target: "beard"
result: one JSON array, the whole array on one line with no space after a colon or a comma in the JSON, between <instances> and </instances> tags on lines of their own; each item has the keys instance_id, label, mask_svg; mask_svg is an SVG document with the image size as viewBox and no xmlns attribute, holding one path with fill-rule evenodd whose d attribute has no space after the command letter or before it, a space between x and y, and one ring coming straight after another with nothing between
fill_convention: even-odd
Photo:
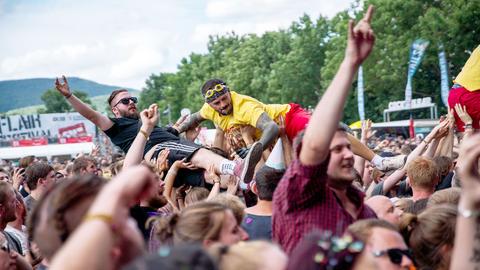
<instances>
[{"instance_id":1,"label":"beard","mask_svg":"<svg viewBox=\"0 0 480 270\"><path fill-rule=\"evenodd\" d=\"M147 203L148 203L149 206L153 208L158 209L164 206L168 203L167 199L162 195L158 195L149 199Z\"/></svg>"},{"instance_id":2,"label":"beard","mask_svg":"<svg viewBox=\"0 0 480 270\"><path fill-rule=\"evenodd\" d=\"M123 117L137 120L140 118L139 112L135 110L134 112L130 112L129 110L127 111L120 111L120 115Z\"/></svg>"}]
</instances>

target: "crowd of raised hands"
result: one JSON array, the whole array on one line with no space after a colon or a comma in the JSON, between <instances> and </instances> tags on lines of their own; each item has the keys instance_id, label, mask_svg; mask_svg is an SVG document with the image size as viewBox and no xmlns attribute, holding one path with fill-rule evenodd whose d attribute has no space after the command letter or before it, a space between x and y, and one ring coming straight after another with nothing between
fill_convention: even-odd
<instances>
[{"instance_id":1,"label":"crowd of raised hands","mask_svg":"<svg viewBox=\"0 0 480 270\"><path fill-rule=\"evenodd\" d=\"M285 119L276 119L280 128L281 153L273 163L274 149L266 149L256 169L254 180L247 185L233 175L220 175L215 164L202 171L187 159L171 159L175 148L163 148L153 159L144 158L146 145L159 120L159 108L155 103L140 113L141 128L124 157L106 158L95 148L90 155L79 156L69 164L61 163L51 165L30 157L17 166L3 162L0 174L0 270L11 269L264 269L478 269L480 265L480 136L472 127L473 120L466 107L458 104L447 113L429 133L422 137L409 138L396 134L382 134L373 128L370 120L363 121L357 137L360 143L382 157L395 157L401 165L389 170L376 168L374 162L356 155L353 162L355 175L352 185L362 196L365 206L372 209L378 219L355 220L348 228L345 235L327 231L306 234L293 253L287 251L272 238L272 221L274 194L284 175L294 172L292 168L301 164L308 169L332 159L330 144L334 138L352 79L359 65L363 63L373 49L375 35L370 25L373 17L373 7L369 7L364 17L356 24L349 22L345 57L336 76L320 101L300 143L289 141L285 134ZM204 146L230 160L241 160L245 150L254 142L255 128L240 126L227 132L217 131L213 144ZM180 134L184 139L198 142L200 126ZM395 232L396 246L381 237L382 229ZM463 122L465 130L463 134L455 131L455 117ZM177 130L188 117L184 115L171 127ZM68 98L69 93L57 79L57 88ZM298 229L293 227L280 237L290 238L289 232ZM341 171L350 166L349 162L341 162ZM288 192L299 192L294 182ZM307 210L298 207L298 213ZM327 175L326 171L314 175ZM192 175L184 172L201 172Z\"/></svg>"}]
</instances>

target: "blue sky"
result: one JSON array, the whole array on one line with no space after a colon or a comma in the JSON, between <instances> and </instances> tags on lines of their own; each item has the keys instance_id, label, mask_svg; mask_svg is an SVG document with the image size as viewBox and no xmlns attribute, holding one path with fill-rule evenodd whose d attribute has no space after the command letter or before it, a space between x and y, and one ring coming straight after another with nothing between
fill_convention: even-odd
<instances>
[{"instance_id":1,"label":"blue sky","mask_svg":"<svg viewBox=\"0 0 480 270\"><path fill-rule=\"evenodd\" d=\"M149 75L154 73L175 71L182 57L188 56L192 52L205 53L208 36L234 31L239 34L254 33L258 34L287 27L305 13L316 19L320 14L330 17L349 7L351 0L155 0L82 0L0 0L0 80L41 77L70 76L77 76L103 83L141 89Z\"/></svg>"}]
</instances>

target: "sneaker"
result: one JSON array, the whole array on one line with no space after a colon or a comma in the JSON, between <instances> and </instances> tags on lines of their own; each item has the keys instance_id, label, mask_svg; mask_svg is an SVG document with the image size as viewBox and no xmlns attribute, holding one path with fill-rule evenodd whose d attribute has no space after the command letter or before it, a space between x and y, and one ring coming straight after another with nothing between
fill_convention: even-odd
<instances>
[{"instance_id":1,"label":"sneaker","mask_svg":"<svg viewBox=\"0 0 480 270\"><path fill-rule=\"evenodd\" d=\"M385 157L382 159L382 163L381 165L376 167L380 171L384 172L392 170L396 170L402 168L405 164L407 157L407 155L396 155L398 156L389 157Z\"/></svg>"},{"instance_id":2,"label":"sneaker","mask_svg":"<svg viewBox=\"0 0 480 270\"><path fill-rule=\"evenodd\" d=\"M239 177L241 182L248 184L252 180L254 173L255 167L262 155L263 151L263 147L261 143L257 142L251 146L249 151L245 159L237 161L237 164L234 169L234 175Z\"/></svg>"}]
</instances>

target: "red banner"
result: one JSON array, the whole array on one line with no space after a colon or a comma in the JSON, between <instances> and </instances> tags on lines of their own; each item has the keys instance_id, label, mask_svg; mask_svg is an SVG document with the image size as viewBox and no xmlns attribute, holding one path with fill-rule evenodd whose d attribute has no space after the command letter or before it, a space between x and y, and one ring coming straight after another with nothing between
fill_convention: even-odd
<instances>
[{"instance_id":1,"label":"red banner","mask_svg":"<svg viewBox=\"0 0 480 270\"><path fill-rule=\"evenodd\" d=\"M47 145L48 143L48 142L47 138L41 137L43 138L24 139L20 140L16 140L12 141L12 147L19 147L30 146L34 146Z\"/></svg>"},{"instance_id":2,"label":"red banner","mask_svg":"<svg viewBox=\"0 0 480 270\"><path fill-rule=\"evenodd\" d=\"M63 144L78 143L92 142L92 136L78 136L80 137L63 138L59 138L58 141L59 144Z\"/></svg>"}]
</instances>

